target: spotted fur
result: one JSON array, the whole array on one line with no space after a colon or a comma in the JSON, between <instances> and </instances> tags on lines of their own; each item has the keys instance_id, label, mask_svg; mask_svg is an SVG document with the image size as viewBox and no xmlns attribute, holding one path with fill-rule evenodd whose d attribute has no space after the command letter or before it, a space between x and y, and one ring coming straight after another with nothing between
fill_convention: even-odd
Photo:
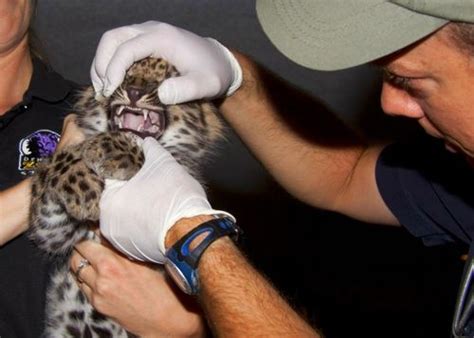
<instances>
[{"instance_id":1,"label":"spotted fur","mask_svg":"<svg viewBox=\"0 0 474 338\"><path fill-rule=\"evenodd\" d=\"M223 126L217 115L215 106L209 102L201 101L169 106L160 103L156 89L164 79L179 75L175 68L162 59L148 58L134 64L128 71L122 84L110 98L96 98L92 86L80 90L74 110L78 115L78 124L87 136L83 143L56 152L52 158L41 163L33 179L30 213L30 225L29 236L35 244L51 256L57 263L57 268L52 276L47 296L45 337L126 337L130 335L115 322L94 310L78 287L74 277L69 271L68 261L75 243L89 237L99 218L99 200L107 178L126 180L132 177L143 164L144 158L141 148L136 144L137 136L153 136L193 175L199 179L201 167L222 135Z\"/></svg>"}]
</instances>

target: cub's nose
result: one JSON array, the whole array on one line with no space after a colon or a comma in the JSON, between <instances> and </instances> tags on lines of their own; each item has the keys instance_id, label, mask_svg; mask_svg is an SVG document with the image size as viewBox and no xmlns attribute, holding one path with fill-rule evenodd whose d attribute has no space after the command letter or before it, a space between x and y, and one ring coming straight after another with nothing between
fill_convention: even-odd
<instances>
[{"instance_id":1,"label":"cub's nose","mask_svg":"<svg viewBox=\"0 0 474 338\"><path fill-rule=\"evenodd\" d=\"M144 94L144 91L140 88L131 86L126 89L127 95L129 99L132 104L137 102Z\"/></svg>"}]
</instances>

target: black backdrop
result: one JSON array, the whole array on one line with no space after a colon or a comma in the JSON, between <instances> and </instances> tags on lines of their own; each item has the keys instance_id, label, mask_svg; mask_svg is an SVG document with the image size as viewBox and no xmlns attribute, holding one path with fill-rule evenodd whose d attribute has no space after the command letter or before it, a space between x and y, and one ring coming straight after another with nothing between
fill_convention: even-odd
<instances>
[{"instance_id":1,"label":"black backdrop","mask_svg":"<svg viewBox=\"0 0 474 338\"><path fill-rule=\"evenodd\" d=\"M262 270L292 303L325 332L328 337L344 337L351 335L358 337L448 337L454 296L462 265L455 251L448 248L426 248L403 229L384 227L356 222L335 214L313 209L291 198L269 177L231 131L215 161L206 170L210 198L214 206L232 212L238 219L246 234L242 246L254 263ZM52 66L66 77L80 83L89 83L89 67L101 35L105 30L122 25L153 20L164 21L191 30L200 35L214 37L229 47L241 50L297 86L323 99L338 115L356 128L374 137L396 135L398 129L388 128L378 108L379 79L370 67L360 67L338 72L319 72L308 70L289 61L274 48L263 33L256 18L254 0L173 0L39 0L34 26Z\"/></svg>"}]
</instances>

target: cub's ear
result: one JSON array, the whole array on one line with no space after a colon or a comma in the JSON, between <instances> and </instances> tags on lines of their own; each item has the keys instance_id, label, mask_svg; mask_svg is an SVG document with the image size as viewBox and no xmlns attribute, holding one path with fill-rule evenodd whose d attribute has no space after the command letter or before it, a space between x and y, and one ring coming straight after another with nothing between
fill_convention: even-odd
<instances>
[{"instance_id":1,"label":"cub's ear","mask_svg":"<svg viewBox=\"0 0 474 338\"><path fill-rule=\"evenodd\" d=\"M92 86L86 86L78 89L75 93L75 102L72 108L74 113L77 114L77 124L84 132L88 137L108 130L108 98L101 96L96 99L95 91Z\"/></svg>"},{"instance_id":2,"label":"cub's ear","mask_svg":"<svg viewBox=\"0 0 474 338\"><path fill-rule=\"evenodd\" d=\"M73 96L74 94L74 108L77 109L82 109L86 107L89 107L103 100L102 98L101 100L102 95L98 96L99 100L97 100L95 96L95 92L92 86L84 86L75 90Z\"/></svg>"}]
</instances>

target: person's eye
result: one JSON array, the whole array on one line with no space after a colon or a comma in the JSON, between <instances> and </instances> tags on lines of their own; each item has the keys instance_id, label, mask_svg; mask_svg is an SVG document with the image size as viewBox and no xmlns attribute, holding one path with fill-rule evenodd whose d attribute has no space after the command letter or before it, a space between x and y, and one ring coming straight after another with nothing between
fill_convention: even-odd
<instances>
[{"instance_id":1,"label":"person's eye","mask_svg":"<svg viewBox=\"0 0 474 338\"><path fill-rule=\"evenodd\" d=\"M411 78L397 75L391 72L386 69L383 69L383 80L396 87L407 91L411 90L410 84Z\"/></svg>"}]
</instances>

